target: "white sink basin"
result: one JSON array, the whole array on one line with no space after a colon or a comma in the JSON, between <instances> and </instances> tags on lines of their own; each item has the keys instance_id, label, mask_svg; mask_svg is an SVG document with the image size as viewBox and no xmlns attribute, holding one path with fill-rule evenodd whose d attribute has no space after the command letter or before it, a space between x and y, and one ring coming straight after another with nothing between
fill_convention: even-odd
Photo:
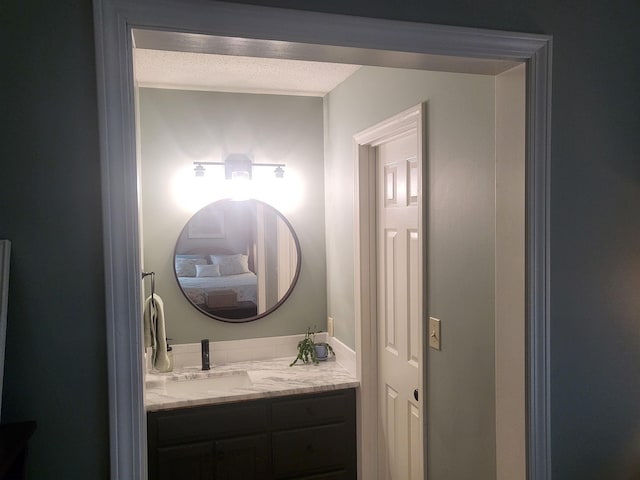
<instances>
[{"instance_id":1,"label":"white sink basin","mask_svg":"<svg viewBox=\"0 0 640 480\"><path fill-rule=\"evenodd\" d=\"M220 394L233 389L251 387L252 385L251 379L246 371L237 371L239 372L228 373L192 379L178 380L168 380L157 387L165 393L169 395L194 394Z\"/></svg>"}]
</instances>

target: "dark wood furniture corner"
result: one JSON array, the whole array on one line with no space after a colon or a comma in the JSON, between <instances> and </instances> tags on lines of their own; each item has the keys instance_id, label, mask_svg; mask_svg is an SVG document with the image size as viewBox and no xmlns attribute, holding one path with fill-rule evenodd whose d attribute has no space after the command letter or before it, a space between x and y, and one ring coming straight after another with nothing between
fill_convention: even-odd
<instances>
[{"instance_id":1,"label":"dark wood furniture corner","mask_svg":"<svg viewBox=\"0 0 640 480\"><path fill-rule=\"evenodd\" d=\"M36 421L29 421L25 422L13 423L0 425L0 480L24 480L26 477L26 461L28 441L36 429Z\"/></svg>"}]
</instances>

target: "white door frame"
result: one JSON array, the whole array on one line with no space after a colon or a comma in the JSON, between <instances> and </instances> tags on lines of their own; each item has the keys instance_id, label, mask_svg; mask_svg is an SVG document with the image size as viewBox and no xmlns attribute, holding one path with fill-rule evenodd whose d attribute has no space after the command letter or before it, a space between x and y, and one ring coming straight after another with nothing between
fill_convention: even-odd
<instances>
[{"instance_id":1,"label":"white door frame","mask_svg":"<svg viewBox=\"0 0 640 480\"><path fill-rule=\"evenodd\" d=\"M360 385L358 393L358 465L359 479L378 479L378 422L371 419L378 419L379 405L377 284L377 252L376 207L377 203L376 160L375 148L380 145L413 130L417 131L419 177L422 183L418 199L418 228L421 233L423 272L426 272L425 237L423 161L426 157L424 137L425 104L419 104L354 135L355 198L354 219L354 285L356 369ZM424 392L426 384L426 357L423 345L422 368L421 415L426 436L424 404ZM423 333L427 331L423 321ZM422 310L426 311L424 304Z\"/></svg>"},{"instance_id":2,"label":"white door frame","mask_svg":"<svg viewBox=\"0 0 640 480\"><path fill-rule=\"evenodd\" d=\"M551 38L547 36L405 22L196 0L94 0L94 16L97 71L103 211L110 429L111 479L146 479L146 425L143 398L143 374L140 299L140 273L134 87L132 68L133 29L154 29L164 41L163 32L197 32L215 36L217 51L235 55L258 56L469 72L498 73L519 62L527 62L526 238L527 404L527 480L551 479L549 424L549 191L551 76ZM187 51L205 51L210 46L206 37L190 33L183 33L175 44Z\"/></svg>"}]
</instances>

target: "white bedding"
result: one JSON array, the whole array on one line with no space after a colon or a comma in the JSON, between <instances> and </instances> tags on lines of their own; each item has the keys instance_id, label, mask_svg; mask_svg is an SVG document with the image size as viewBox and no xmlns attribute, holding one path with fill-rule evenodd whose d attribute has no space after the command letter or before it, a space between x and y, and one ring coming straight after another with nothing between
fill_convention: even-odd
<instances>
[{"instance_id":1,"label":"white bedding","mask_svg":"<svg viewBox=\"0 0 640 480\"><path fill-rule=\"evenodd\" d=\"M215 277L179 277L178 280L188 298L194 303L200 305L205 304L205 293L217 290L232 290L236 292L238 301L250 301L257 305L257 277L253 272Z\"/></svg>"}]
</instances>

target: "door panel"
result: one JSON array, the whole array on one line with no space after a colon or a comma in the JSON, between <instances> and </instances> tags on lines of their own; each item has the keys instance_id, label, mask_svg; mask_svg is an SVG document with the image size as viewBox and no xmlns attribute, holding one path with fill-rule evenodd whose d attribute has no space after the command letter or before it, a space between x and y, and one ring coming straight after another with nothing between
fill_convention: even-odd
<instances>
[{"instance_id":1,"label":"door panel","mask_svg":"<svg viewBox=\"0 0 640 480\"><path fill-rule=\"evenodd\" d=\"M407 320L409 324L407 330L407 361L411 363L414 368L420 368L421 346L420 336L422 331L422 313L421 315L422 294L420 281L421 269L421 257L420 252L421 244L417 229L409 229L407 232L407 260L406 264L407 276L407 304L409 308Z\"/></svg>"},{"instance_id":2,"label":"door panel","mask_svg":"<svg viewBox=\"0 0 640 480\"><path fill-rule=\"evenodd\" d=\"M421 417L418 406L413 402L408 402L408 437L409 447L407 450L409 457L406 461L410 468L408 478L412 479L421 478L422 468L422 464L421 460L422 456L422 441L415 442L418 437L421 441L422 430Z\"/></svg>"},{"instance_id":3,"label":"door panel","mask_svg":"<svg viewBox=\"0 0 640 480\"><path fill-rule=\"evenodd\" d=\"M397 293L396 288L397 284L396 279L396 267L395 263L397 256L397 244L396 242L398 231L386 229L385 234L385 246L384 250L385 258L385 273L386 277L383 283L383 292L385 307L385 317L384 321L385 327L385 349L392 355L397 356L398 354L396 343L396 323L397 319L396 300Z\"/></svg>"}]
</instances>

